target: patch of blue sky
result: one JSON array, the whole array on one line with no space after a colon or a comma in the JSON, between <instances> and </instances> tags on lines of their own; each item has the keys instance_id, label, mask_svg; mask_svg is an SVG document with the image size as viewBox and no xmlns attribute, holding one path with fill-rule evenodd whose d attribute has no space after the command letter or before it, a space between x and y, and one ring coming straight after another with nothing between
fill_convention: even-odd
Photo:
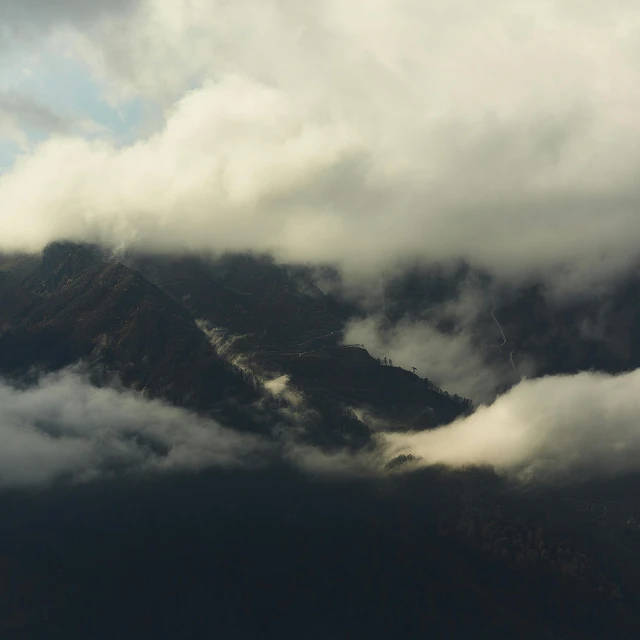
<instances>
[{"instance_id":1,"label":"patch of blue sky","mask_svg":"<svg viewBox=\"0 0 640 640\"><path fill-rule=\"evenodd\" d=\"M18 144L9 141L5 141L0 138L0 175L9 171L13 165L16 158L21 150Z\"/></svg>"},{"instance_id":2,"label":"patch of blue sky","mask_svg":"<svg viewBox=\"0 0 640 640\"><path fill-rule=\"evenodd\" d=\"M125 143L136 137L138 128L143 118L145 106L142 100L136 99L117 106L110 105L104 98L101 89L93 79L84 65L70 58L53 55L39 65L34 72L24 77L21 83L21 89L61 115L76 119L89 119L102 126L119 141Z\"/></svg>"},{"instance_id":3,"label":"patch of blue sky","mask_svg":"<svg viewBox=\"0 0 640 640\"><path fill-rule=\"evenodd\" d=\"M20 93L45 106L65 120L84 125L71 128L74 134L89 137L106 137L119 147L130 144L140 136L149 134L149 122L162 122L162 110L160 106L141 99L133 99L121 104L113 105L106 100L100 87L92 77L87 67L77 60L49 51L45 51L25 59L4 60L0 67L0 90ZM0 171L11 165L21 150L14 142L0 140ZM48 132L23 126L31 147L48 138ZM94 126L86 126L87 122Z\"/></svg>"}]
</instances>

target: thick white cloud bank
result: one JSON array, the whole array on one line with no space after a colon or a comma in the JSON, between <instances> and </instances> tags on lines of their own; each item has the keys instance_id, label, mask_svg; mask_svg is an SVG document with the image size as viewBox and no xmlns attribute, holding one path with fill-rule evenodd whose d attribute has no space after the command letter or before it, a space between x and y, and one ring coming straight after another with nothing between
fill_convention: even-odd
<instances>
[{"instance_id":1,"label":"thick white cloud bank","mask_svg":"<svg viewBox=\"0 0 640 640\"><path fill-rule=\"evenodd\" d=\"M448 260L461 257L507 278L556 273L572 288L613 276L637 260L639 243L640 93L640 12L634 2L619 0L606 6L598 2L484 0L478 3L402 0L306 3L288 1L138 0L112 11L100 2L90 19L57 21L50 29L72 54L84 60L103 83L111 101L138 95L165 105L165 123L154 134L126 147L69 135L56 135L24 157L0 181L0 247L35 249L59 237L164 250L235 249L272 250L285 259L339 262L354 271L375 271L400 259Z\"/></svg>"},{"instance_id":2,"label":"thick white cloud bank","mask_svg":"<svg viewBox=\"0 0 640 640\"><path fill-rule=\"evenodd\" d=\"M522 382L489 406L481 407L471 416L435 430L408 434L384 434L384 442L390 455L410 453L421 458L420 465L440 464L462 466L469 464L491 465L501 473L525 481L561 481L608 476L640 470L640 369L627 374L612 376L586 372L572 376L550 377Z\"/></svg>"},{"instance_id":3,"label":"thick white cloud bank","mask_svg":"<svg viewBox=\"0 0 640 640\"><path fill-rule=\"evenodd\" d=\"M113 473L178 471L199 470L209 467L230 467L263 464L269 457L273 446L260 439L228 429L181 409L156 401L147 400L133 392L92 386L78 371L67 370L60 373L45 375L34 388L20 389L0 381L0 487L44 484L62 477L83 480Z\"/></svg>"}]
</instances>

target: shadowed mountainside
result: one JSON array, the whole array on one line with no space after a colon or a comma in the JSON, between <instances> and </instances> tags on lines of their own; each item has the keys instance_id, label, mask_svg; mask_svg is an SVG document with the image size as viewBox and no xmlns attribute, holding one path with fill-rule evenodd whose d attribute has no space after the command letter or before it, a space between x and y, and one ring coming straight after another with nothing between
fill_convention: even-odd
<instances>
[{"instance_id":1,"label":"shadowed mountainside","mask_svg":"<svg viewBox=\"0 0 640 640\"><path fill-rule=\"evenodd\" d=\"M640 366L640 272L633 271L609 287L577 295L558 296L542 283L531 283L515 287L498 286L488 275L474 271L463 264L446 268L413 267L386 283L380 305L383 330L403 322L430 325L445 335L454 335L464 331L488 366L499 362L504 370L514 374L506 377L501 391L518 382L522 375L539 376L576 373L585 370L596 370L614 374L633 370Z\"/></svg>"},{"instance_id":2,"label":"shadowed mountainside","mask_svg":"<svg viewBox=\"0 0 640 640\"><path fill-rule=\"evenodd\" d=\"M267 259L232 255L216 261L196 258L134 257L124 262L112 259L94 247L59 242L47 247L38 261L30 256L5 256L0 263L0 372L7 376L22 376L35 366L42 370L56 370L82 360L89 363L97 377L117 374L124 385L182 406L208 413L239 429L266 430L283 419L277 410L283 400L268 398L273 415L257 414L251 409L262 393L256 377L266 372L271 377L287 373L294 388L304 393L313 427L310 431L322 444L361 447L369 441L370 430L353 414L352 407L371 410L393 425L428 427L448 422L467 410L469 405L402 369L383 366L361 348L340 346L340 330L354 308L320 292L305 269L280 267ZM231 347L221 354L197 323L202 320L225 334ZM248 366L237 366L239 356Z\"/></svg>"},{"instance_id":3,"label":"shadowed mountainside","mask_svg":"<svg viewBox=\"0 0 640 640\"><path fill-rule=\"evenodd\" d=\"M4 491L0 496L5 523L0 530L0 629L7 638L134 637L216 634L237 637L406 637L637 638L638 535L627 519L636 507L638 477L564 489L519 490L485 470L425 470L379 478L320 482L283 465L266 469L104 480L73 486L60 482L47 491ZM261 257L231 256L213 260L139 256L118 261L92 247L56 242L40 256L0 256L0 371L4 376L30 379L32 367L51 371L84 360L99 385L116 373L126 386L218 418L230 427L265 432L287 421L281 409L287 400L266 393L259 375L288 375L293 389L305 396L304 438L321 448L368 446L372 433L349 407L369 410L396 428L437 425L461 415L470 405L404 369L380 364L363 347L341 345L341 328L359 309L319 290L305 267L283 267ZM578 339L571 331L543 333L558 320L548 299L523 292L500 300L495 309L510 339L539 356ZM458 290L445 279L434 288L395 295L391 308L399 319ZM613 295L612 314L601 310L601 325L634 332L633 304ZM602 299L591 306L565 308L566 321L579 324L602 307ZM545 366L578 367L582 361L574 354L566 362L549 360ZM611 368L629 366L628 360L611 361ZM218 343L202 327L215 328Z\"/></svg>"}]
</instances>

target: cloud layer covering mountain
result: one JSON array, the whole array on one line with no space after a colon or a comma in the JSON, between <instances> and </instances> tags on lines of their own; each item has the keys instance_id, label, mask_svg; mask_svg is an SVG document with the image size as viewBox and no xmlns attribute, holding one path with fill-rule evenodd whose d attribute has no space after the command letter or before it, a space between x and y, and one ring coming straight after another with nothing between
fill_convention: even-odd
<instances>
[{"instance_id":1,"label":"cloud layer covering mountain","mask_svg":"<svg viewBox=\"0 0 640 640\"><path fill-rule=\"evenodd\" d=\"M638 148L638 13L632 2L619 1L605 11L599 3L486 1L470 6L455 2L327 2L308 6L282 0L261 3L170 0L141 0L112 8L98 4L90 19L58 21L53 14L39 27L90 68L112 103L138 97L164 106L164 123L126 147L103 137L53 136L19 160L0 180L0 242L4 249L36 249L59 237L164 250L247 249L274 251L283 259L339 262L352 271L369 273L406 258L439 261L465 259L509 279L552 274L558 286L574 288L612 277L637 261L640 231L636 174L640 163ZM8 12L8 24L24 18Z\"/></svg>"},{"instance_id":2,"label":"cloud layer covering mountain","mask_svg":"<svg viewBox=\"0 0 640 640\"><path fill-rule=\"evenodd\" d=\"M378 449L358 452L339 450L328 452L312 445L298 443L285 431L272 438L254 436L229 429L190 412L116 388L95 388L79 371L73 369L42 377L35 387L21 388L3 382L0 386L0 482L3 487L36 485L62 478L85 480L111 474L199 470L214 467L251 467L288 463L319 477L381 474L385 462L399 454L411 454L421 459L408 467L442 464L456 468L470 464L491 465L500 473L523 482L569 481L611 476L640 470L640 429L636 421L640 410L640 370L617 376L589 373L524 381L490 405L480 407L474 414L441 428L413 433L386 432L378 425Z\"/></svg>"},{"instance_id":3,"label":"cloud layer covering mountain","mask_svg":"<svg viewBox=\"0 0 640 640\"><path fill-rule=\"evenodd\" d=\"M62 479L84 481L106 476L129 474L199 471L210 468L257 468L276 465L293 466L313 475L323 477L370 475L380 472L381 452L356 452L339 449L329 451L297 441L294 431L284 427L270 434L256 435L238 431L192 412L123 388L118 385L95 387L82 367L72 367L59 372L42 375L35 385L16 384L5 380L0 381L0 487L41 485ZM308 408L290 405L287 416L294 421L302 419ZM277 393L283 394L286 381L276 380ZM273 392L274 385L264 387ZM256 412L265 410L256 405Z\"/></svg>"}]
</instances>

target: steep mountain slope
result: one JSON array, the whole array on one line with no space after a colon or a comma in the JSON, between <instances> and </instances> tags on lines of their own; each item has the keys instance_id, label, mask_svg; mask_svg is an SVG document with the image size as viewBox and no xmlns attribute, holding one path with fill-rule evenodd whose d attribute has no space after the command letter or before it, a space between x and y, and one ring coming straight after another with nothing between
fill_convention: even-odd
<instances>
[{"instance_id":1,"label":"steep mountain slope","mask_svg":"<svg viewBox=\"0 0 640 640\"><path fill-rule=\"evenodd\" d=\"M346 321L356 310L353 306L324 293L315 285L312 272L302 267L277 265L270 257L234 254L208 259L191 256L176 257L162 256L129 256L126 262L177 300L196 317L207 318L213 325L227 328L242 339L237 345L245 349L259 348L263 350L301 350L310 344L319 344L325 336L328 344L338 344L338 334Z\"/></svg>"},{"instance_id":2,"label":"steep mountain slope","mask_svg":"<svg viewBox=\"0 0 640 640\"><path fill-rule=\"evenodd\" d=\"M166 294L128 267L103 261L94 248L55 243L46 249L40 262L22 278L15 278L3 287L0 308L0 370L4 375L25 375L33 366L42 370L55 370L72 364L82 359L96 365L92 371L118 375L125 385L141 390L152 397L162 397L174 403L205 411L230 410L232 397L236 406L250 405L258 395L246 379L213 352L205 335L198 329L189 313Z\"/></svg>"},{"instance_id":3,"label":"steep mountain slope","mask_svg":"<svg viewBox=\"0 0 640 640\"><path fill-rule=\"evenodd\" d=\"M277 265L270 258L232 255L215 261L196 258L134 257L129 262L198 317L234 335L233 352L244 355L262 369L279 374L288 374L293 384L305 392L316 407L338 402L341 406L368 409L387 421L389 426L424 428L450 422L471 406L462 398L452 397L428 381L400 368L382 366L362 348L341 345L342 330L348 320L358 312L353 304L322 292L314 283L314 274L306 267Z\"/></svg>"},{"instance_id":4,"label":"steep mountain slope","mask_svg":"<svg viewBox=\"0 0 640 640\"><path fill-rule=\"evenodd\" d=\"M383 366L361 348L340 345L341 328L354 311L352 307L320 292L305 268L284 268L264 258L229 256L219 260L134 256L124 262L111 259L95 247L58 242L47 247L38 261L30 257L4 257L0 285L0 372L9 376L24 375L33 367L51 371L84 360L103 376L116 373L125 385L182 406L213 414L232 426L267 430L284 419L280 410L284 399L266 396L255 377L287 375L295 389L304 394L305 405L303 413L307 435L320 444L361 447L369 441L371 432L352 412L352 408L368 410L395 428L428 427L451 421L470 407L463 399L449 396L430 383L402 369ZM201 327L201 321L215 328L226 348L217 350ZM258 418L253 406L262 397L263 410Z\"/></svg>"}]
</instances>

